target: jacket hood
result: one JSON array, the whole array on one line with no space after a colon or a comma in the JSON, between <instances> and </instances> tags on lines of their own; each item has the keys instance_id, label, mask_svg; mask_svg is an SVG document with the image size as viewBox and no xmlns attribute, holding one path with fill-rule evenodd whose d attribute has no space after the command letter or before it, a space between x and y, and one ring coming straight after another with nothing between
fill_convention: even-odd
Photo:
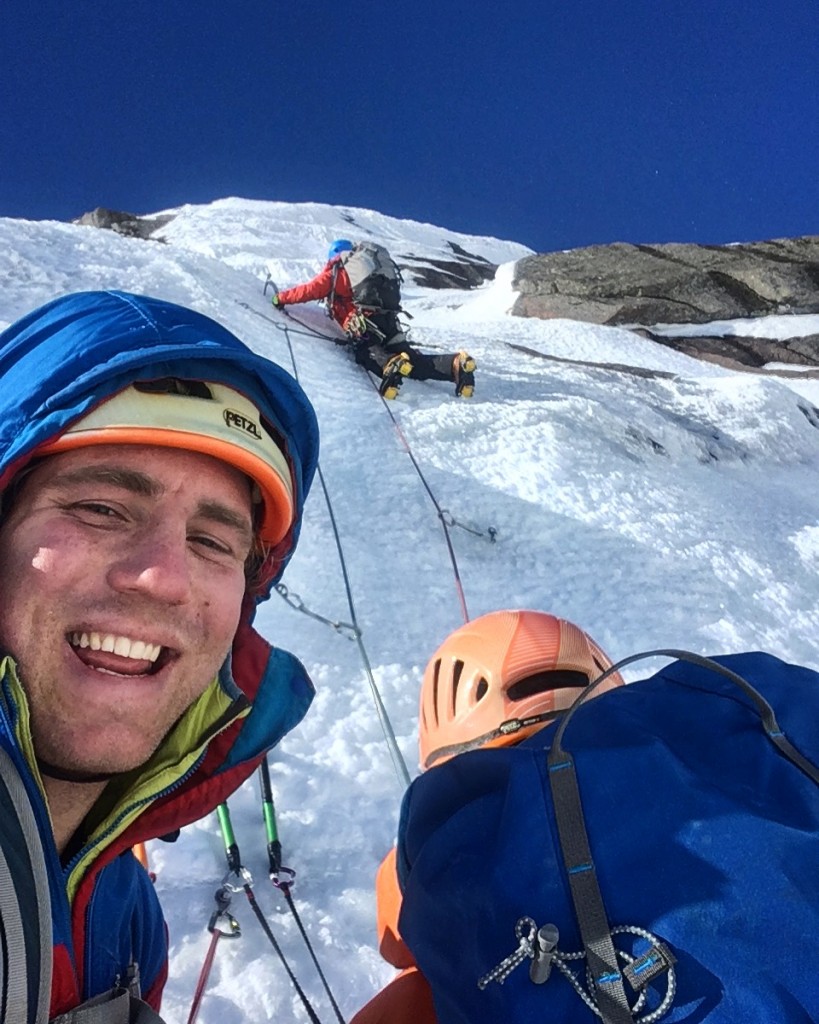
<instances>
[{"instance_id":1,"label":"jacket hood","mask_svg":"<svg viewBox=\"0 0 819 1024\"><path fill-rule=\"evenodd\" d=\"M201 817L220 804L254 771L263 755L303 718L315 693L305 667L290 653L273 647L251 626L257 602L267 597L296 545L304 503L318 460L318 428L313 408L297 382L281 367L258 355L217 322L190 309L157 299L118 291L98 291L69 294L29 313L0 335L0 490L49 442L102 401L135 382L167 377L224 383L247 396L278 431L293 479L294 522L287 534L269 554L261 588L246 594L232 649L218 676L219 705L203 736L198 733L193 746L179 753L186 770L172 783L139 804L137 816L114 834L106 834L77 870L73 938L77 962L85 963L84 923L100 872L136 841L170 833Z\"/></svg>"},{"instance_id":2,"label":"jacket hood","mask_svg":"<svg viewBox=\"0 0 819 1024\"><path fill-rule=\"evenodd\" d=\"M47 443L101 402L134 382L165 377L212 380L232 387L252 400L280 433L294 481L294 526L270 553L258 599L269 597L271 585L279 578L296 545L304 504L318 461L318 428L314 410L296 380L280 366L257 354L216 321L189 308L155 298L118 291L93 291L68 294L32 311L0 334L0 489Z\"/></svg>"}]
</instances>

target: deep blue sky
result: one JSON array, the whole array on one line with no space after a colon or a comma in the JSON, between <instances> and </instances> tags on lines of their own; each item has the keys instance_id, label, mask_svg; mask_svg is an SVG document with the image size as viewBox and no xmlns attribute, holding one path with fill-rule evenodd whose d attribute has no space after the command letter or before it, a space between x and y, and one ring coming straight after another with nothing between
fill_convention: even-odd
<instances>
[{"instance_id":1,"label":"deep blue sky","mask_svg":"<svg viewBox=\"0 0 819 1024\"><path fill-rule=\"evenodd\" d=\"M465 231L520 241L540 251L609 242L697 241L711 243L819 233L819 0L519 0L505 5L468 0L319 0L196 0L0 0L0 216L68 220L99 205L140 213L228 196L355 205Z\"/></svg>"}]
</instances>

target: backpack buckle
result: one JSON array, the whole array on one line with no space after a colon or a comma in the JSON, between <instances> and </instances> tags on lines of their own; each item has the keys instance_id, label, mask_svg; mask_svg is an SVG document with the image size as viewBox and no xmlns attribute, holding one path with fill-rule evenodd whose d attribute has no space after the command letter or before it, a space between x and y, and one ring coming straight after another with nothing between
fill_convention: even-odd
<instances>
[{"instance_id":1,"label":"backpack buckle","mask_svg":"<svg viewBox=\"0 0 819 1024\"><path fill-rule=\"evenodd\" d=\"M667 945L658 940L654 945L641 956L634 959L624 967L622 972L635 992L639 992L658 976L666 972L676 963L676 959Z\"/></svg>"}]
</instances>

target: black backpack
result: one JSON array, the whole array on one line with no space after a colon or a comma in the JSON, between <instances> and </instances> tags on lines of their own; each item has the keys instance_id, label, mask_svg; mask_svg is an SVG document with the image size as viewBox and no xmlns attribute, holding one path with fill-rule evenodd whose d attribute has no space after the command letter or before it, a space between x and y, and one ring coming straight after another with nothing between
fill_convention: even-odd
<instances>
[{"instance_id":1,"label":"black backpack","mask_svg":"<svg viewBox=\"0 0 819 1024\"><path fill-rule=\"evenodd\" d=\"M351 283L354 301L361 309L398 312L401 308L401 273L386 248L376 243L367 241L356 243L352 250L342 254L340 264L345 268Z\"/></svg>"}]
</instances>

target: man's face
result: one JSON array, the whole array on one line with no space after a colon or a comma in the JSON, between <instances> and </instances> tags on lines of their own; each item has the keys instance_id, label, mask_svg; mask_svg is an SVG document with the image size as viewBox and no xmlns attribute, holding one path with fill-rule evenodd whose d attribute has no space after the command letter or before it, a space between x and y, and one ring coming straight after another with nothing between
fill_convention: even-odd
<instances>
[{"instance_id":1,"label":"man's face","mask_svg":"<svg viewBox=\"0 0 819 1024\"><path fill-rule=\"evenodd\" d=\"M229 651L238 623L245 584L244 563L252 542L251 485L239 471L209 456L149 446L107 445L70 451L49 457L31 471L0 528L0 645L15 658L30 705L35 752L44 762L72 772L101 774L132 770L150 757L174 722L208 686Z\"/></svg>"}]
</instances>

